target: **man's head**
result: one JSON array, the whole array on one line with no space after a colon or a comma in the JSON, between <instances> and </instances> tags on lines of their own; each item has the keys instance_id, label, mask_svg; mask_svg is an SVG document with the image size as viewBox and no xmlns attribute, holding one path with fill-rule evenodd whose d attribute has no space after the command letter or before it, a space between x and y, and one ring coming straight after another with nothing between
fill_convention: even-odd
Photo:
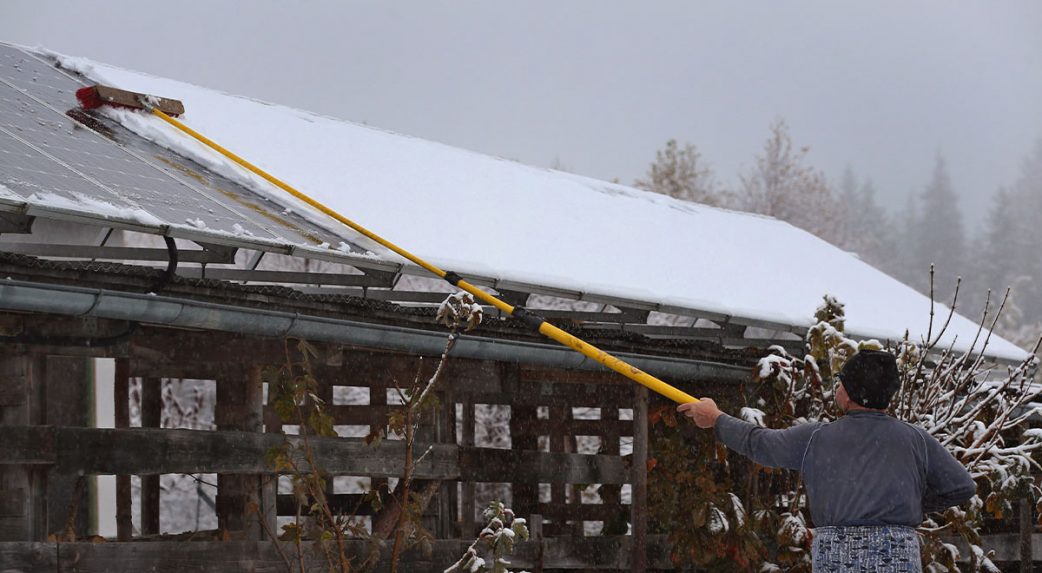
<instances>
[{"instance_id":1,"label":"man's head","mask_svg":"<svg viewBox=\"0 0 1042 573\"><path fill-rule=\"evenodd\" d=\"M861 350L848 360L837 377L842 384L837 390L837 402L843 411L850 409L850 403L869 409L887 409L891 399L900 387L900 379L895 357L890 352L870 350Z\"/></svg>"}]
</instances>

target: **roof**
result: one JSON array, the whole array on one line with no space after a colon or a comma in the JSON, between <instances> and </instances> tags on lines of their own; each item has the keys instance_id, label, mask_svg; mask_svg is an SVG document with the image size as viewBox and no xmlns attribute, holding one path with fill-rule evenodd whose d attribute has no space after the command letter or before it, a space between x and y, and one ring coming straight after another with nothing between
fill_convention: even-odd
<instances>
[{"instance_id":1,"label":"roof","mask_svg":"<svg viewBox=\"0 0 1042 573\"><path fill-rule=\"evenodd\" d=\"M537 292L745 324L805 329L826 293L846 303L848 335L896 340L909 331L914 340L926 335L931 303L927 297L829 243L779 220L686 202L621 185L526 165L307 112L75 58L39 52L14 73L0 65L0 93L39 90L38 86L12 85L13 78L48 58L92 81L184 101L185 123L353 220L439 266L498 289ZM0 185L8 187L0 201L30 209L72 208L79 212L216 241L231 241L350 259L361 265L389 265L417 275L421 272L323 215L295 203L278 190L238 168L151 116L127 110L108 110L106 116L147 139L195 161L267 199L241 209L210 191L211 210L190 207L201 201L189 184L163 192L174 206L164 211L162 202L116 190L97 202L78 194L63 204L57 182L42 189L19 185L0 153ZM978 332L977 322L955 315L941 344L967 350ZM987 354L1000 359L1021 360L1028 354L1008 341L993 336ZM75 105L69 88L48 94L56 111ZM29 54L0 46L8 60ZM291 224L275 225L272 218L292 218ZM0 136L14 136L9 127L0 125ZM948 311L938 304L938 317ZM260 220L246 211L261 212Z\"/></svg>"}]
</instances>

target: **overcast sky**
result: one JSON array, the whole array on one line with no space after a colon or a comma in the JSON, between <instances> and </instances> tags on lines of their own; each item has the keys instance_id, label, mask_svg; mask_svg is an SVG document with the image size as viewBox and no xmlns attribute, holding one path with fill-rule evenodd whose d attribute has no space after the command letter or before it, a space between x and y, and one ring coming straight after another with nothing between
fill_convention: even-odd
<instances>
[{"instance_id":1,"label":"overcast sky","mask_svg":"<svg viewBox=\"0 0 1042 573\"><path fill-rule=\"evenodd\" d=\"M643 174L654 153L669 138L695 143L723 182L732 184L761 148L771 120L785 118L797 143L811 146L810 161L837 181L846 165L875 181L881 197L902 206L904 195L927 184L937 152L946 157L970 220L986 208L994 189L1015 179L1019 162L1042 133L1042 1L908 1L613 2L593 1L485 2L321 2L184 0L174 3L96 1L0 0L0 41L32 45L356 121L541 166L557 162L578 173L630 183Z\"/></svg>"}]
</instances>

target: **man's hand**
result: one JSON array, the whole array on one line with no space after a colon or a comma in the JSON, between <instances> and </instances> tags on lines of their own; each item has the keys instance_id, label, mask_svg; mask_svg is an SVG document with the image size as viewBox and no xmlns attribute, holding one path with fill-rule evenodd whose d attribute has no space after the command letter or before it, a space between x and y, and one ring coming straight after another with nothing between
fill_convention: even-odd
<instances>
[{"instance_id":1,"label":"man's hand","mask_svg":"<svg viewBox=\"0 0 1042 573\"><path fill-rule=\"evenodd\" d=\"M677 411L692 419L697 426L704 429L713 428L717 420L722 413L712 399L707 398L703 398L698 402L694 402L683 404L677 407Z\"/></svg>"}]
</instances>

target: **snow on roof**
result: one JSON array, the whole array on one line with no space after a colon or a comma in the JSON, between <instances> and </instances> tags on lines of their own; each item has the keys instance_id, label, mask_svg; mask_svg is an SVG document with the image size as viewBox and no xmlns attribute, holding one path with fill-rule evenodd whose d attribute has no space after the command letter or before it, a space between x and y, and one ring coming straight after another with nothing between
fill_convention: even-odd
<instances>
[{"instance_id":1,"label":"snow on roof","mask_svg":"<svg viewBox=\"0 0 1042 573\"><path fill-rule=\"evenodd\" d=\"M461 273L721 314L744 320L807 327L826 292L846 304L848 334L890 340L902 338L906 328L917 341L928 330L929 298L819 238L779 220L690 203L620 185L510 161L286 107L84 60L49 54L70 68L100 83L181 100L186 106L185 123L255 164L388 239L443 268ZM191 157L206 159L207 152L156 118L135 112L120 111L114 116L129 128ZM977 323L957 315L951 322L944 345L957 336L956 348L966 349L977 334ZM992 337L987 354L1003 359L1022 360L1028 353L1002 338ZM217 169L231 169L212 153L207 163ZM263 191L274 196L283 192L268 186ZM948 311L939 305L939 317Z\"/></svg>"}]
</instances>

